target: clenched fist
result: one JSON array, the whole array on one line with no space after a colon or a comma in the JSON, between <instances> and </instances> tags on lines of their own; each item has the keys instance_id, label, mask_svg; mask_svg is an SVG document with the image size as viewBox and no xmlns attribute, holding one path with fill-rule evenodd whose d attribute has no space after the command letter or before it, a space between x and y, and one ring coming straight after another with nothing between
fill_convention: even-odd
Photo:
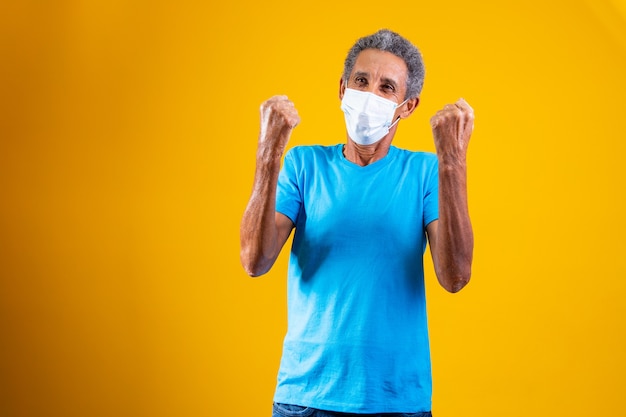
<instances>
[{"instance_id":1,"label":"clenched fist","mask_svg":"<svg viewBox=\"0 0 626 417\"><path fill-rule=\"evenodd\" d=\"M261 118L261 123L259 139L259 150L270 153L274 156L281 156L284 150L290 137L292 130L300 123L300 118L294 104L284 95L272 97L263 103L260 108Z\"/></svg>"},{"instance_id":2,"label":"clenched fist","mask_svg":"<svg viewBox=\"0 0 626 417\"><path fill-rule=\"evenodd\" d=\"M460 99L454 104L449 104L435 114L430 121L433 133L436 150L439 157L448 160L465 161L466 154L468 145L474 124L474 111L464 99Z\"/></svg>"}]
</instances>

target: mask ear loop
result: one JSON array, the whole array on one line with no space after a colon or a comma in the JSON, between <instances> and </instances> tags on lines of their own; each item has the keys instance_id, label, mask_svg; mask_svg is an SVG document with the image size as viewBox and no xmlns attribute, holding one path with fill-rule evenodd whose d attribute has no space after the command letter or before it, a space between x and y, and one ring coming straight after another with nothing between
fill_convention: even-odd
<instances>
[{"instance_id":1,"label":"mask ear loop","mask_svg":"<svg viewBox=\"0 0 626 417\"><path fill-rule=\"evenodd\" d=\"M390 129L396 124L400 121L401 117L399 115L396 120L389 126L389 130ZM396 106L396 109L404 105L409 99L406 99L401 103Z\"/></svg>"}]
</instances>

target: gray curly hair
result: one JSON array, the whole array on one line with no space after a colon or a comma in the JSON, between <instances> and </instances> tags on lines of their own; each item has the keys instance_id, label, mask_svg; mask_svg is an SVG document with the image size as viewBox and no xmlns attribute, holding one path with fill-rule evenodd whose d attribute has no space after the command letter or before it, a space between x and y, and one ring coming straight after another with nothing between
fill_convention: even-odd
<instances>
[{"instance_id":1,"label":"gray curly hair","mask_svg":"<svg viewBox=\"0 0 626 417\"><path fill-rule=\"evenodd\" d=\"M414 98L420 95L424 83L425 70L421 53L412 43L400 35L387 29L381 29L375 33L358 39L349 51L344 63L343 79L346 84L360 52L366 49L377 49L383 51L389 52L403 59L408 69L407 88L405 99Z\"/></svg>"}]
</instances>

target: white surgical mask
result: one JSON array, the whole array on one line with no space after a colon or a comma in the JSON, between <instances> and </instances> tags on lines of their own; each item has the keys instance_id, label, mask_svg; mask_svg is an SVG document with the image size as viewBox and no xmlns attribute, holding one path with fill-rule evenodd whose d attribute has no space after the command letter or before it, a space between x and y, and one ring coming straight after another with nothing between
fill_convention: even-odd
<instances>
[{"instance_id":1,"label":"white surgical mask","mask_svg":"<svg viewBox=\"0 0 626 417\"><path fill-rule=\"evenodd\" d=\"M400 120L400 118L393 122L393 117L397 108L404 104L407 100L399 104L379 96L373 93L346 88L342 99L341 108L345 115L345 120L348 134L353 141L360 145L370 145L379 141L388 133L390 128Z\"/></svg>"}]
</instances>

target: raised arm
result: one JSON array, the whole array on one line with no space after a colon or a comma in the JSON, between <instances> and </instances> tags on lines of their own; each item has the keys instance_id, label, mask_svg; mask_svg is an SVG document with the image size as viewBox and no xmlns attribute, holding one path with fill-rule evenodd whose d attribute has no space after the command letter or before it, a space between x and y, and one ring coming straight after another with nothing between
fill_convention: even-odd
<instances>
[{"instance_id":1,"label":"raised arm","mask_svg":"<svg viewBox=\"0 0 626 417\"><path fill-rule=\"evenodd\" d=\"M465 100L460 99L453 105L447 105L430 120L439 162L439 219L430 223L427 227L427 231L433 262L438 280L445 289L454 293L459 291L470 281L473 252L473 232L468 212L467 193L466 155L468 145L473 128L474 118L473 110Z\"/></svg>"},{"instance_id":2,"label":"raised arm","mask_svg":"<svg viewBox=\"0 0 626 417\"><path fill-rule=\"evenodd\" d=\"M256 167L252 192L251 196L243 216L240 227L240 257L242 265L250 276L259 276L268 272L274 263L294 226L289 217L275 211L276 197L276 191L281 159L292 131L300 120L297 112L292 102L288 100L286 96L274 96L261 105L261 124L256 159Z\"/></svg>"}]
</instances>

